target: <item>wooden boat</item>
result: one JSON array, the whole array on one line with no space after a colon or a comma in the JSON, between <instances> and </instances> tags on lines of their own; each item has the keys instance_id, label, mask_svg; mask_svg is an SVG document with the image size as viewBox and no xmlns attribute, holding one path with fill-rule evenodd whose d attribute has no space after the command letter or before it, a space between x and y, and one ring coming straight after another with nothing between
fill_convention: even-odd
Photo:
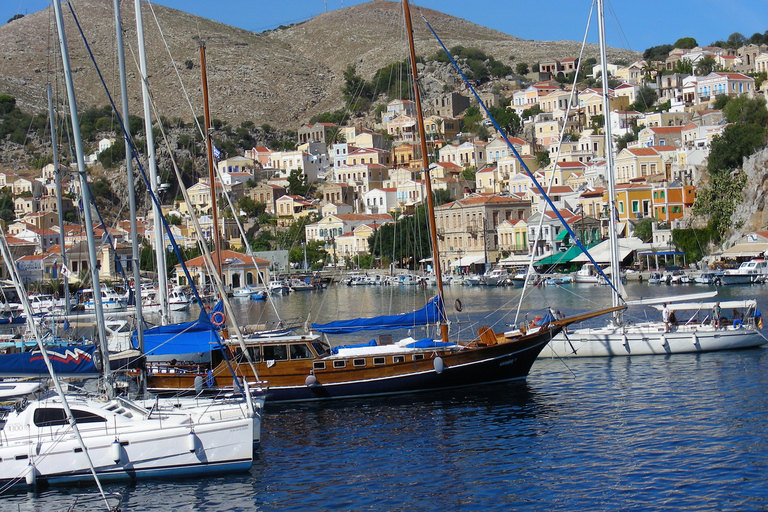
<instances>
[{"instance_id":1,"label":"wooden boat","mask_svg":"<svg viewBox=\"0 0 768 512\"><path fill-rule=\"evenodd\" d=\"M533 363L547 343L567 325L620 309L613 308L557 320L551 317L541 320L539 325L525 325L523 329L505 333L497 333L486 327L479 330L477 338L468 342L444 342L430 338L393 341L391 334L379 334L374 344L366 343L333 348L324 333L348 333L362 325L362 329L380 329L386 325L405 327L438 319L442 313L439 299L434 299L422 309L410 314L335 322L313 326L317 331L306 335L248 337L246 356L235 343L228 344L233 358L221 361L208 373L204 365L154 363L150 365L147 382L151 392L170 395L194 388L194 382L205 379L205 389L215 393L232 386L232 378L229 367L235 365L237 374L247 381L256 379L247 360L252 361L260 379L266 382L268 402L301 401L379 395L442 389L525 378Z\"/></svg>"}]
</instances>

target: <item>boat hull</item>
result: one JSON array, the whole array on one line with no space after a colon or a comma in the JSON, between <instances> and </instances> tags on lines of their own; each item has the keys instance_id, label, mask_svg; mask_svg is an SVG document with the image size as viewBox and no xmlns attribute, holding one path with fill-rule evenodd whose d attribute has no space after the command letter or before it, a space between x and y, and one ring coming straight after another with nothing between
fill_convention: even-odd
<instances>
[{"instance_id":1,"label":"boat hull","mask_svg":"<svg viewBox=\"0 0 768 512\"><path fill-rule=\"evenodd\" d=\"M281 402L319 400L395 394L445 389L525 378L541 350L563 327L550 325L521 338L485 346L442 348L407 353L403 352L344 358L334 357L281 362L269 361L257 361L255 365L260 379L268 383L267 399L270 403ZM193 389L194 373L150 376L153 391L159 393ZM231 385L231 378L224 377L226 364L222 363L215 371L214 390ZM248 364L239 364L237 372L249 380L255 378Z\"/></svg>"},{"instance_id":2,"label":"boat hull","mask_svg":"<svg viewBox=\"0 0 768 512\"><path fill-rule=\"evenodd\" d=\"M246 471L252 466L256 423L260 424L260 409L257 415L250 415L239 407L221 406L182 408L170 412L156 411L153 418L143 418L134 409L129 420L125 421L120 407L82 407L75 400L71 405L73 410L87 410L90 418L97 414L106 417L107 421L83 421L82 414L77 424L97 474L102 481L118 481L151 478L176 478L225 472ZM54 426L36 426L32 417L36 411L22 411L8 415L0 447L0 482L3 486L24 488L33 485L92 483L93 479L86 457L70 426L60 421ZM38 407L32 403L30 407L40 410L50 406L44 403ZM110 411L117 411L118 420L111 420ZM34 470L34 479L25 477Z\"/></svg>"},{"instance_id":3,"label":"boat hull","mask_svg":"<svg viewBox=\"0 0 768 512\"><path fill-rule=\"evenodd\" d=\"M623 328L617 327L607 327L592 329L580 329L565 334L560 332L542 351L540 357L594 357L644 355L658 355L696 353L758 347L768 342L756 328L748 326L730 326L717 330L708 325L682 326L665 334L663 324L657 323L649 323L644 325Z\"/></svg>"}]
</instances>

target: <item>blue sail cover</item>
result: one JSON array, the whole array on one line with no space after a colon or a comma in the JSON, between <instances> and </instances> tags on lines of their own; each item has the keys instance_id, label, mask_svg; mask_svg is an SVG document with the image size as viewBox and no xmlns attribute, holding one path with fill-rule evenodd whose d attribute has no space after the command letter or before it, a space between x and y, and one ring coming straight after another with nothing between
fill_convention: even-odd
<instances>
[{"instance_id":1,"label":"blue sail cover","mask_svg":"<svg viewBox=\"0 0 768 512\"><path fill-rule=\"evenodd\" d=\"M96 376L100 373L95 364L96 345L70 345L60 347L45 349L57 376L64 376L71 375L84 376L91 375ZM0 356L0 376L30 376L49 375L42 353L38 350L8 354Z\"/></svg>"},{"instance_id":2,"label":"blue sail cover","mask_svg":"<svg viewBox=\"0 0 768 512\"><path fill-rule=\"evenodd\" d=\"M208 352L213 348L219 345L219 339L215 328L210 322L209 316L205 311L201 311L200 318L196 321L160 326L144 330L144 351L146 356L157 356ZM136 333L133 332L133 346L138 347Z\"/></svg>"},{"instance_id":3,"label":"blue sail cover","mask_svg":"<svg viewBox=\"0 0 768 512\"><path fill-rule=\"evenodd\" d=\"M397 329L415 327L438 323L442 316L442 300L438 297L434 297L422 308L414 312L397 315L387 315L375 317L336 321L324 324L312 324L312 328L318 331L333 334L341 334L364 330Z\"/></svg>"}]
</instances>

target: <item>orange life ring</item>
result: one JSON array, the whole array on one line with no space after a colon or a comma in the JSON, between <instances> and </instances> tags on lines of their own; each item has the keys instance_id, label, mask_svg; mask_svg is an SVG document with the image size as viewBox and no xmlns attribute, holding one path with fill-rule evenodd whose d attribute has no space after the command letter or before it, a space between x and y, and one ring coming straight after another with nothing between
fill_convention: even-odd
<instances>
[{"instance_id":1,"label":"orange life ring","mask_svg":"<svg viewBox=\"0 0 768 512\"><path fill-rule=\"evenodd\" d=\"M226 318L224 313L220 311L215 311L211 316L211 321L214 326L218 327L222 326L225 322Z\"/></svg>"}]
</instances>

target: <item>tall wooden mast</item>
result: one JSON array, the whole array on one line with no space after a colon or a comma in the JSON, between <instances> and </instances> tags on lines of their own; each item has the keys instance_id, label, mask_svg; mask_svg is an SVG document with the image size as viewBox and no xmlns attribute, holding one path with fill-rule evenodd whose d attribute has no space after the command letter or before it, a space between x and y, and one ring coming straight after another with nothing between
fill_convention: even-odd
<instances>
[{"instance_id":1,"label":"tall wooden mast","mask_svg":"<svg viewBox=\"0 0 768 512\"><path fill-rule=\"evenodd\" d=\"M442 341L448 342L448 325L444 307L442 275L439 253L434 207L434 201L432 193L427 144L420 95L412 25L409 4L408 0L403 0L409 45L411 67L413 78L414 95L422 153L423 172L425 181L427 204L427 217L429 221L433 266L436 278L437 290L438 297L443 305L440 309L441 313L440 324Z\"/></svg>"},{"instance_id":2,"label":"tall wooden mast","mask_svg":"<svg viewBox=\"0 0 768 512\"><path fill-rule=\"evenodd\" d=\"M202 82L204 105L205 134L208 160L211 193L212 224L215 254L214 263L217 275L221 276L222 266L221 261L221 247L216 199L216 189L215 182L216 174L214 164L214 160L211 133L210 135L211 125L208 95L208 89L205 54L205 43L200 41L200 51L202 75Z\"/></svg>"}]
</instances>

